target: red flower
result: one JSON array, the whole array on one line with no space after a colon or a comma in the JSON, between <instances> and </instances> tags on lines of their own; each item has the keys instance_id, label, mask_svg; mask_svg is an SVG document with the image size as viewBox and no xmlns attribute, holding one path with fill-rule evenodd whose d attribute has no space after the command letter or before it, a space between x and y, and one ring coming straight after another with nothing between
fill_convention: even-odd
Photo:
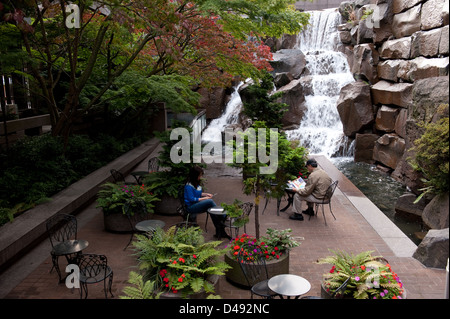
<instances>
[{"instance_id":1,"label":"red flower","mask_svg":"<svg viewBox=\"0 0 450 319\"><path fill-rule=\"evenodd\" d=\"M198 257L194 254L193 257L195 259Z\"/></svg>"},{"instance_id":2,"label":"red flower","mask_svg":"<svg viewBox=\"0 0 450 319\"><path fill-rule=\"evenodd\" d=\"M180 257L178 260L183 263L185 263L185 259Z\"/></svg>"},{"instance_id":3,"label":"red flower","mask_svg":"<svg viewBox=\"0 0 450 319\"><path fill-rule=\"evenodd\" d=\"M334 273L336 267L334 266L333 265L330 271L330 273Z\"/></svg>"}]
</instances>

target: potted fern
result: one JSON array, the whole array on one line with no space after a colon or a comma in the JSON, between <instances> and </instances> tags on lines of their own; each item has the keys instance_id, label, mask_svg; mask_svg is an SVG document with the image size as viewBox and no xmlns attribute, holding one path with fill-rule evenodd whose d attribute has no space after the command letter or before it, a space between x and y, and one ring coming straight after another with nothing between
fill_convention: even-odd
<instances>
[{"instance_id":1,"label":"potted fern","mask_svg":"<svg viewBox=\"0 0 450 319\"><path fill-rule=\"evenodd\" d=\"M131 231L129 221L126 215L127 212L137 221L149 219L154 211L154 204L158 199L148 186L143 185L133 185L117 184L109 182L102 185L100 190L97 195L97 208L102 208L103 212L105 229L112 232L127 232Z\"/></svg>"},{"instance_id":2,"label":"potted fern","mask_svg":"<svg viewBox=\"0 0 450 319\"><path fill-rule=\"evenodd\" d=\"M150 239L144 235L136 235L137 239L134 243L140 269L143 274L143 281L155 281L156 289L160 294L160 298L204 298L215 293L215 285L218 281L220 275L224 275L229 266L221 259L228 249L219 249L220 241L212 241L206 242L199 227L188 227L178 228L174 226L165 231L159 228Z\"/></svg>"},{"instance_id":3,"label":"potted fern","mask_svg":"<svg viewBox=\"0 0 450 319\"><path fill-rule=\"evenodd\" d=\"M330 250L335 254L318 260L316 264L332 264L331 270L323 275L322 290L322 297L328 298L350 277L342 297L356 299L405 299L405 290L399 277L392 269L389 263L381 256L372 256L373 251L365 251L355 255L347 253L343 251L335 251Z\"/></svg>"}]
</instances>

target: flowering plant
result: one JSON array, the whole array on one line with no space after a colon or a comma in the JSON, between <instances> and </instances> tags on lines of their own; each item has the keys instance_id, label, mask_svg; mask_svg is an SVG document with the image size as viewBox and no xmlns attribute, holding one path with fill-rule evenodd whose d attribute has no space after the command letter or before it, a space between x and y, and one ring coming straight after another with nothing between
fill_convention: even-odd
<instances>
[{"instance_id":1,"label":"flowering plant","mask_svg":"<svg viewBox=\"0 0 450 319\"><path fill-rule=\"evenodd\" d=\"M127 207L131 208L130 213L133 214L133 208L142 208L138 206L145 202L144 212L153 213L154 204L152 203L158 200L148 187L143 184L141 185L130 185L110 183L105 183L102 188L98 193L97 202L97 207L101 207L107 212L112 210L117 207L121 208L122 212L125 213Z\"/></svg>"},{"instance_id":2,"label":"flowering plant","mask_svg":"<svg viewBox=\"0 0 450 319\"><path fill-rule=\"evenodd\" d=\"M229 266L218 258L223 256L228 249L216 249L223 242L219 241L213 241L205 242L202 232L199 227L191 227L177 228L173 226L166 231L158 228L150 239L144 235L136 235L137 239L134 243L140 265L140 269L144 271L144 278L155 282L160 291L180 293L184 296L203 290L207 293L214 293L214 285L208 280L211 275L224 275Z\"/></svg>"},{"instance_id":3,"label":"flowering plant","mask_svg":"<svg viewBox=\"0 0 450 319\"><path fill-rule=\"evenodd\" d=\"M280 258L284 254L291 248L300 245L294 238L290 236L291 229L281 230L276 230L269 228L267 231L267 235L258 239L247 234L244 234L233 239L230 243L233 257L237 259L239 252L243 251L248 261L252 260L254 254L260 251L264 254L266 261Z\"/></svg>"},{"instance_id":4,"label":"flowering plant","mask_svg":"<svg viewBox=\"0 0 450 319\"><path fill-rule=\"evenodd\" d=\"M332 293L338 288L350 277L343 294L349 295L356 299L401 299L404 295L404 290L403 285L399 277L383 257L371 255L373 251L366 251L354 256L341 251L338 252L332 251L335 255L317 260L317 264L332 264L332 268L324 275L323 286L327 292Z\"/></svg>"}]
</instances>

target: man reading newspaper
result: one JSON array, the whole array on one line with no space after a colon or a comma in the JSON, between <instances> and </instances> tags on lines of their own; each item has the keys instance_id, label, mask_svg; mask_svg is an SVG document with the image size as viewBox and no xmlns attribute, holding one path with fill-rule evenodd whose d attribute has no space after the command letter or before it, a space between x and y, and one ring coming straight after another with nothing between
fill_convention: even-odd
<instances>
[{"instance_id":1,"label":"man reading newspaper","mask_svg":"<svg viewBox=\"0 0 450 319\"><path fill-rule=\"evenodd\" d=\"M320 199L324 197L328 188L332 182L331 179L325 171L317 167L317 162L313 159L309 159L306 163L307 170L310 173L306 183L302 180L294 183L292 184L300 187L292 187L296 191L293 202L293 214L288 218L303 221L303 214L314 215L313 205L310 201L314 199ZM302 211L302 201L307 202L307 209ZM303 184L300 182L303 181Z\"/></svg>"}]
</instances>

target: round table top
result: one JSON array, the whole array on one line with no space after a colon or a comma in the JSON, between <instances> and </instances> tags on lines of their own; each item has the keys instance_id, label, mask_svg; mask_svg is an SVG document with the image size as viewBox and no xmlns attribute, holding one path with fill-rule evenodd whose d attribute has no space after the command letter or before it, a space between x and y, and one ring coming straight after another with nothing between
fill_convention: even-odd
<instances>
[{"instance_id":1,"label":"round table top","mask_svg":"<svg viewBox=\"0 0 450 319\"><path fill-rule=\"evenodd\" d=\"M67 255L80 252L81 251L86 248L89 244L89 242L85 240L77 239L79 240L69 240L62 242L59 243L53 247L53 252L58 255Z\"/></svg>"},{"instance_id":2,"label":"round table top","mask_svg":"<svg viewBox=\"0 0 450 319\"><path fill-rule=\"evenodd\" d=\"M158 220L151 219L149 220L145 220L140 222L135 225L135 228L140 231L146 232L147 231L151 231L157 228L162 228L165 226L165 222Z\"/></svg>"},{"instance_id":3,"label":"round table top","mask_svg":"<svg viewBox=\"0 0 450 319\"><path fill-rule=\"evenodd\" d=\"M214 206L216 207L212 207L208 209L207 210L208 213L214 215L225 215L226 213L226 212L223 207L218 206Z\"/></svg>"},{"instance_id":4,"label":"round table top","mask_svg":"<svg viewBox=\"0 0 450 319\"><path fill-rule=\"evenodd\" d=\"M273 291L281 295L288 296L298 296L302 295L306 293L311 289L311 285L308 280L300 276L291 274L284 274L271 277L268 282L268 287Z\"/></svg>"}]
</instances>

